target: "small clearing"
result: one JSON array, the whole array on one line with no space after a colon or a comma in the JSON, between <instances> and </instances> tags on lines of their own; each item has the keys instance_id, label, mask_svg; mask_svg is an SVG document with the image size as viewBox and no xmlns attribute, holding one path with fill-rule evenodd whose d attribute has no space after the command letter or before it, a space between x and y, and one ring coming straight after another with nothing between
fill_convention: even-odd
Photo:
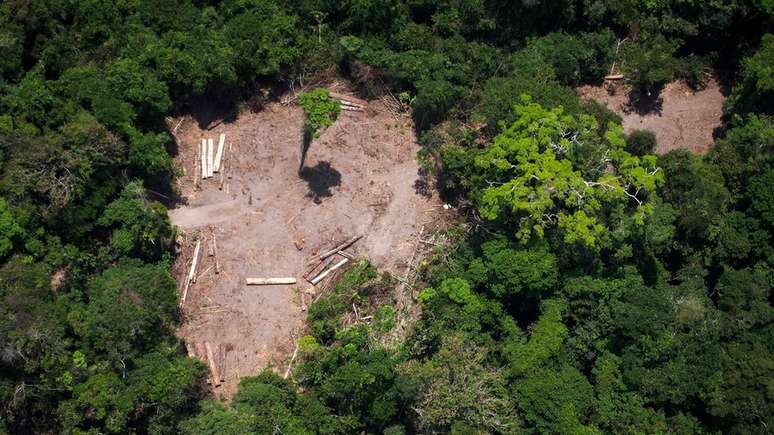
<instances>
[{"instance_id":1,"label":"small clearing","mask_svg":"<svg viewBox=\"0 0 774 435\"><path fill-rule=\"evenodd\" d=\"M304 114L298 106L271 103L258 113L244 112L233 122L220 124L211 131L202 130L190 116L173 119L179 151L176 163L185 173L178 179L181 202L170 211L171 220L179 229L180 254L173 269L182 293L197 237L203 239L196 283L190 285L183 308L183 322L178 332L195 354L199 343L208 342L226 350L224 383L214 391L225 399L235 394L240 377L254 375L270 364L283 374L297 338L303 332L306 307L318 291L301 277L310 259L355 235L364 235L349 251L356 256L369 259L376 266L401 278L417 243L418 234L423 227L426 234L439 226L452 212L445 212L436 195L421 195L416 154L419 149L410 117L393 114L382 101L363 102L365 111L342 111L337 121L310 144L304 168L298 173ZM219 133L226 133L224 163L226 171L222 181L219 173L195 186L201 138L213 138L217 145ZM297 285L245 286L246 277L296 277ZM213 233L216 239L217 255L211 257ZM220 271L215 274L215 259Z\"/></svg>"},{"instance_id":2,"label":"small clearing","mask_svg":"<svg viewBox=\"0 0 774 435\"><path fill-rule=\"evenodd\" d=\"M650 107L647 111L638 110L630 106L626 90L621 85L615 85L613 94L609 94L607 85L593 86L582 86L577 90L581 97L593 99L605 105L622 117L625 133L638 129L652 130L656 135L658 143L656 152L662 154L674 149L684 148L699 154L706 152L714 141L713 131L721 126L722 108L724 97L716 80L710 78L704 90L694 91L681 81L671 83L664 87L654 107Z\"/></svg>"}]
</instances>

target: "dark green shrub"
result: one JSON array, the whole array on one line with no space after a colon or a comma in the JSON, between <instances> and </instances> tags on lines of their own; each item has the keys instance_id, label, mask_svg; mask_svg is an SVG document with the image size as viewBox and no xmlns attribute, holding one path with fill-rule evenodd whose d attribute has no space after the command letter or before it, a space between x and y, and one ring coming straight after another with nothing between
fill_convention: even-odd
<instances>
[{"instance_id":1,"label":"dark green shrub","mask_svg":"<svg viewBox=\"0 0 774 435\"><path fill-rule=\"evenodd\" d=\"M706 60L700 57L692 55L680 60L677 72L677 76L683 79L693 90L701 90L706 88L708 77L708 66Z\"/></svg>"},{"instance_id":2,"label":"dark green shrub","mask_svg":"<svg viewBox=\"0 0 774 435\"><path fill-rule=\"evenodd\" d=\"M626 151L632 154L640 156L654 153L657 145L657 140L655 134L649 130L635 130L626 138Z\"/></svg>"}]
</instances>

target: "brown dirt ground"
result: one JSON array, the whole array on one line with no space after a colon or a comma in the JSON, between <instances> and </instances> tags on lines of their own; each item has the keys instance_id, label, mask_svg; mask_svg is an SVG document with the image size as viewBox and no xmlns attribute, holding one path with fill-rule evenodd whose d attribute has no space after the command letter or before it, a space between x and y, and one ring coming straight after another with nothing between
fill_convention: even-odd
<instances>
[{"instance_id":1,"label":"brown dirt ground","mask_svg":"<svg viewBox=\"0 0 774 435\"><path fill-rule=\"evenodd\" d=\"M625 132L629 133L636 129L647 129L655 132L658 142L656 153L665 153L673 149L684 148L699 154L706 152L713 143L713 131L721 125L722 105L725 98L716 80L710 78L706 88L700 91L694 91L681 81L670 83L660 93L660 106L646 113L640 113L629 105L629 100L626 89L620 85L615 85L615 92L612 96L607 89L607 85L593 86L588 85L578 88L578 92L581 97L593 99L605 105L622 117Z\"/></svg>"},{"instance_id":2,"label":"brown dirt ground","mask_svg":"<svg viewBox=\"0 0 774 435\"><path fill-rule=\"evenodd\" d=\"M310 144L304 171L305 180L298 177L298 168L304 114L297 106L271 103L258 113L244 112L234 122L221 124L210 131L202 131L190 116L170 120L179 126L175 134L180 151L175 163L184 171L177 183L182 202L169 213L179 230L180 254L173 269L181 290L190 265L195 237L204 235L197 282L190 287L183 309L184 320L177 333L189 344L207 342L226 346L226 383L215 390L220 397L229 398L236 392L239 379L271 366L284 373L295 339L305 327L299 292L312 286L301 278L309 258L354 235L365 235L351 251L401 278L417 243L417 234L423 226L426 235L453 213L444 211L435 193L430 197L420 195L415 188L419 170L415 155L419 148L410 118L393 115L381 101L370 101L363 112L342 112L337 121ZM202 133L216 141L220 132L226 133L225 176L221 191L219 175L201 182L200 190L194 184ZM244 286L245 277L276 277L296 276L298 286ZM213 231L217 240L217 258L221 272L214 274L214 257L208 255ZM312 296L303 298L308 305Z\"/></svg>"}]
</instances>

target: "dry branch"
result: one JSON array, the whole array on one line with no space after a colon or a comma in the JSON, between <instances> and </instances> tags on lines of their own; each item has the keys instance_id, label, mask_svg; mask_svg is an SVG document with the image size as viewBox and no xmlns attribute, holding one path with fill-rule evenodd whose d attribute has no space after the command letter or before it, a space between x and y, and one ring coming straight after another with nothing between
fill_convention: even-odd
<instances>
[{"instance_id":1,"label":"dry branch","mask_svg":"<svg viewBox=\"0 0 774 435\"><path fill-rule=\"evenodd\" d=\"M287 379L290 374L294 360L295 360L298 352L299 346L298 341L296 341L296 343L295 348L288 366L284 375L284 379Z\"/></svg>"},{"instance_id":2,"label":"dry branch","mask_svg":"<svg viewBox=\"0 0 774 435\"><path fill-rule=\"evenodd\" d=\"M224 119L219 119L221 120L216 121L209 126L207 128L208 131L213 129L219 125L224 122Z\"/></svg>"},{"instance_id":3,"label":"dry branch","mask_svg":"<svg viewBox=\"0 0 774 435\"><path fill-rule=\"evenodd\" d=\"M205 342L205 345L207 357L207 362L210 368L211 376L212 381L215 386L219 386L221 382L221 377L217 367L212 347L209 342Z\"/></svg>"},{"instance_id":4,"label":"dry branch","mask_svg":"<svg viewBox=\"0 0 774 435\"><path fill-rule=\"evenodd\" d=\"M409 261L402 281L401 289L399 294L401 298L405 289L408 284L408 278L409 274L412 269L415 256L419 246L419 243L422 239L422 235L424 231L424 226L422 226L419 233L412 255Z\"/></svg>"},{"instance_id":5,"label":"dry branch","mask_svg":"<svg viewBox=\"0 0 774 435\"><path fill-rule=\"evenodd\" d=\"M202 343L200 342L193 342L194 352L197 358L203 361L206 360L206 355L205 357L206 352Z\"/></svg>"},{"instance_id":6,"label":"dry branch","mask_svg":"<svg viewBox=\"0 0 774 435\"><path fill-rule=\"evenodd\" d=\"M320 261L318 257L315 257L313 261L304 273L303 277L308 280L312 277L316 276L326 268L332 263L334 257L329 257L325 260Z\"/></svg>"},{"instance_id":7,"label":"dry branch","mask_svg":"<svg viewBox=\"0 0 774 435\"><path fill-rule=\"evenodd\" d=\"M350 246L360 239L363 235L358 235L348 240L331 250L330 250L319 256L319 259L322 260L341 251L342 251Z\"/></svg>"}]
</instances>

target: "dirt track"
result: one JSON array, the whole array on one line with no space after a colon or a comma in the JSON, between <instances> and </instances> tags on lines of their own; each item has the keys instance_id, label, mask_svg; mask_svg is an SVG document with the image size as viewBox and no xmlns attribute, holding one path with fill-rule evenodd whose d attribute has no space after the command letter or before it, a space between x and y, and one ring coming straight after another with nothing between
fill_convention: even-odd
<instances>
[{"instance_id":1,"label":"dirt track","mask_svg":"<svg viewBox=\"0 0 774 435\"><path fill-rule=\"evenodd\" d=\"M181 287L191 261L193 240L197 234L206 235L197 282L191 286L183 309L185 320L178 334L189 343L208 341L228 347L226 383L215 391L224 398L232 396L241 377L255 374L271 363L283 370L287 356L293 349L292 334L299 335L305 314L301 311L298 290L310 287L301 276L310 257L353 235L364 234L352 250L383 269L402 275L415 244L417 231L425 224L429 228L437 225L442 211L436 195L428 198L417 193L418 166L415 157L418 147L411 122L407 117L396 118L377 102L371 102L364 112L342 112L336 123L311 143L304 168L299 176L298 168L303 119L301 108L272 103L259 113L244 113L233 123L221 125L205 135L216 139L222 131L232 151L225 156L227 170L222 191L218 176L201 182L201 190L194 189L194 176L202 132L193 120L185 117L177 132L180 154L176 162L186 170L179 182L184 204L170 211L171 220L180 228L183 248L174 269ZM247 277L296 276L300 285L247 287L243 280ZM211 231L216 235L220 274L214 274L214 257L207 256Z\"/></svg>"},{"instance_id":2,"label":"dirt track","mask_svg":"<svg viewBox=\"0 0 774 435\"><path fill-rule=\"evenodd\" d=\"M712 78L702 91L694 91L682 82L669 83L660 93L660 104L646 113L640 113L628 106L628 98L625 88L619 87L614 95L610 95L605 86L584 86L578 89L580 96L594 99L605 105L622 117L625 132L629 133L636 129L647 129L655 132L658 142L657 153L665 153L673 149L684 148L697 153L705 153L713 143L713 130L721 125L722 105L725 98L721 93L718 83Z\"/></svg>"}]
</instances>

